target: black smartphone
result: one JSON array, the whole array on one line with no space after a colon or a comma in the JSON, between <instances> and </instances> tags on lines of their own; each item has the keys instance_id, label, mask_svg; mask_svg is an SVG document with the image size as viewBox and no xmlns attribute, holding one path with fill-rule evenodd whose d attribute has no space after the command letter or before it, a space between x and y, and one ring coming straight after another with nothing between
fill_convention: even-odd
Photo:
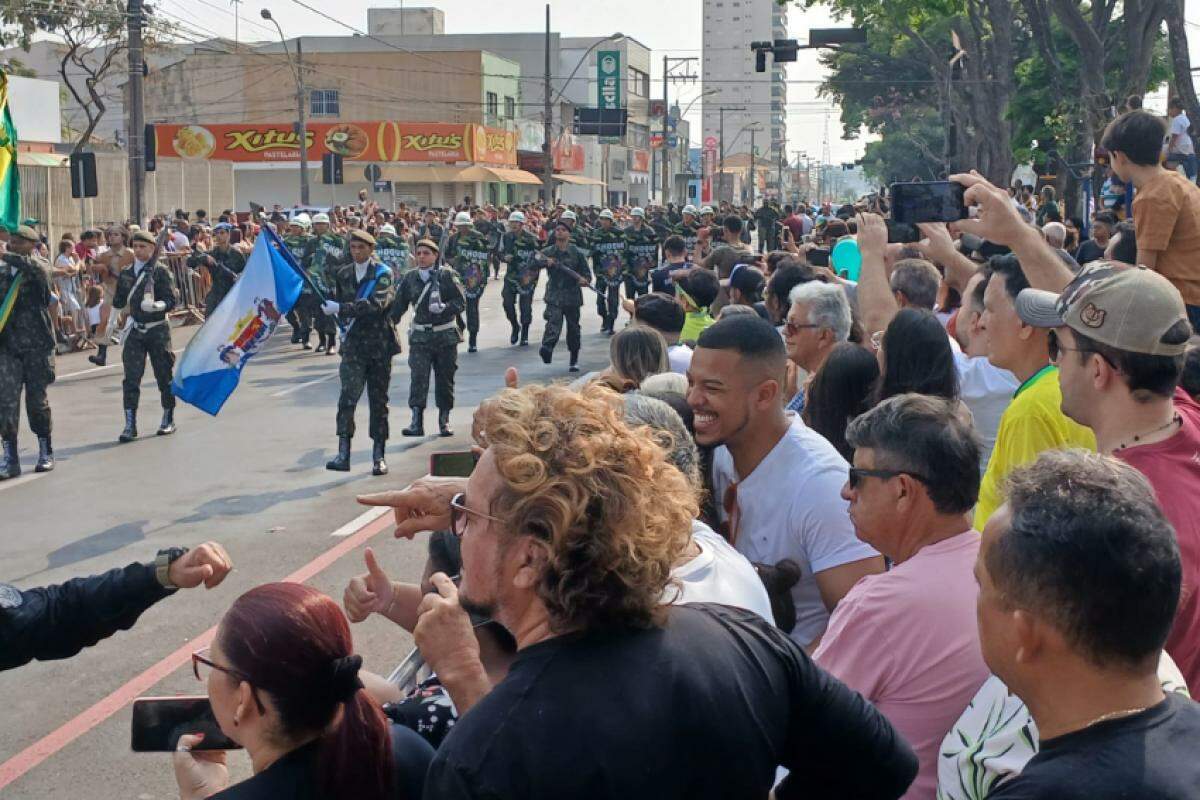
<instances>
[{"instance_id":1,"label":"black smartphone","mask_svg":"<svg viewBox=\"0 0 1200 800\"><path fill-rule=\"evenodd\" d=\"M430 475L438 477L469 477L473 471L478 458L473 451L456 451L450 452L433 453L430 457Z\"/></svg>"},{"instance_id":2,"label":"black smartphone","mask_svg":"<svg viewBox=\"0 0 1200 800\"><path fill-rule=\"evenodd\" d=\"M176 750L179 738L185 734L204 733L204 740L194 748L198 750L239 750L241 746L223 734L216 720L208 696L190 697L146 697L135 699L132 709L131 747L134 752L172 752Z\"/></svg>"},{"instance_id":3,"label":"black smartphone","mask_svg":"<svg viewBox=\"0 0 1200 800\"><path fill-rule=\"evenodd\" d=\"M965 187L961 184L948 181L936 181L934 182L901 183L891 184L891 214L894 222L904 224L914 224L926 222L951 222L967 218L968 214L964 201Z\"/></svg>"},{"instance_id":4,"label":"black smartphone","mask_svg":"<svg viewBox=\"0 0 1200 800\"><path fill-rule=\"evenodd\" d=\"M920 233L916 225L910 224L898 223L893 220L887 220L888 232L888 243L914 243L920 241L921 237Z\"/></svg>"},{"instance_id":5,"label":"black smartphone","mask_svg":"<svg viewBox=\"0 0 1200 800\"><path fill-rule=\"evenodd\" d=\"M830 250L826 248L815 248L809 250L806 255L807 262L810 266L819 267L828 267L830 263Z\"/></svg>"}]
</instances>

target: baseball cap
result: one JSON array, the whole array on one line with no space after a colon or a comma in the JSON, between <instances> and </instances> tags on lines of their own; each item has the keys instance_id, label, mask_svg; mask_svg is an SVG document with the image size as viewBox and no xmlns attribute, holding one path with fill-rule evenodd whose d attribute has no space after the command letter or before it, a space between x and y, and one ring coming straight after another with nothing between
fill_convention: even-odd
<instances>
[{"instance_id":1,"label":"baseball cap","mask_svg":"<svg viewBox=\"0 0 1200 800\"><path fill-rule=\"evenodd\" d=\"M1093 340L1121 351L1160 356L1177 356L1186 353L1187 341L1166 344L1163 340L1167 332L1179 322L1187 320L1185 304L1178 290L1163 276L1149 269L1125 266L1106 261L1097 261L1087 266L1066 286L1061 294L1037 289L1023 289L1018 296L1014 308L1024 324L1042 328L1067 327Z\"/></svg>"}]
</instances>

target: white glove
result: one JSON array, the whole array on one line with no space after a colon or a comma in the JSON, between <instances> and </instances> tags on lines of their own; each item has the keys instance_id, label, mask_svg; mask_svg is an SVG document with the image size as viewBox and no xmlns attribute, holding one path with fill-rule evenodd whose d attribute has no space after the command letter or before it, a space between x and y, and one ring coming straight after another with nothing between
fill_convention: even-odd
<instances>
[{"instance_id":1,"label":"white glove","mask_svg":"<svg viewBox=\"0 0 1200 800\"><path fill-rule=\"evenodd\" d=\"M431 313L436 315L443 313L446 307L443 303L438 303L430 302L428 308Z\"/></svg>"},{"instance_id":2,"label":"white glove","mask_svg":"<svg viewBox=\"0 0 1200 800\"><path fill-rule=\"evenodd\" d=\"M322 312L328 316L333 316L337 315L340 309L340 305L337 301L331 300L327 300L322 303Z\"/></svg>"},{"instance_id":3,"label":"white glove","mask_svg":"<svg viewBox=\"0 0 1200 800\"><path fill-rule=\"evenodd\" d=\"M164 311L166 308L166 303L163 301L156 301L147 298L142 301L141 306L142 311L146 313L151 313Z\"/></svg>"}]
</instances>

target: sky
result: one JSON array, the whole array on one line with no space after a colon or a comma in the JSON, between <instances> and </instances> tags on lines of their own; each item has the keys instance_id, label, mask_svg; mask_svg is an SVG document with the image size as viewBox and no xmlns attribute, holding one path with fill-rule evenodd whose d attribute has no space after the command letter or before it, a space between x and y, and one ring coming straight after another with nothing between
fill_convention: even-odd
<instances>
[{"instance_id":1,"label":"sky","mask_svg":"<svg viewBox=\"0 0 1200 800\"><path fill-rule=\"evenodd\" d=\"M701 56L702 8L701 0L605 0L601 2L554 0L551 4L551 28L565 36L602 36L619 31L652 49L652 96L661 96L660 70L663 55ZM235 5L228 0L159 0L155 5L169 21L186 26L193 34L209 36L217 34L233 39L235 32L234 8L239 9L238 35L242 40L276 38L274 28L264 28L259 9L269 8L287 36L351 34L345 29L302 7L296 0L234 0ZM545 1L539 0L431 0L403 3L391 0L303 0L307 4L365 32L368 7L433 6L445 12L446 33L523 32L544 30ZM862 155L864 140L842 141L838 108L815 95L822 73L815 51L800 51L798 61L788 65L788 151L806 150L810 157L820 157L827 131L831 162L851 161ZM805 42L809 27L835 27L839 25L824 7L806 11L793 4L789 10L789 36ZM703 91L698 81L694 84L672 83L670 95L684 108ZM694 104L688 116L693 132L699 130L702 99ZM760 38L770 38L770 31L763 31Z\"/></svg>"}]
</instances>

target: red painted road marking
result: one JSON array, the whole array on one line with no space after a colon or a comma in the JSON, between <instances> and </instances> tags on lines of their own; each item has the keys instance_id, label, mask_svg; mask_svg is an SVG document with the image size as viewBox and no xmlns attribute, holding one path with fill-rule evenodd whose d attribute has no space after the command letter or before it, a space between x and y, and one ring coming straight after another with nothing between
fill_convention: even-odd
<instances>
[{"instance_id":1,"label":"red painted road marking","mask_svg":"<svg viewBox=\"0 0 1200 800\"><path fill-rule=\"evenodd\" d=\"M215 625L141 673L66 723L0 765L0 789L4 788L122 709L136 698L143 695L157 683L188 662L193 651L209 644L215 634ZM284 579L285 582L303 583L321 572L352 550L393 526L392 514L387 514L369 523Z\"/></svg>"}]
</instances>

